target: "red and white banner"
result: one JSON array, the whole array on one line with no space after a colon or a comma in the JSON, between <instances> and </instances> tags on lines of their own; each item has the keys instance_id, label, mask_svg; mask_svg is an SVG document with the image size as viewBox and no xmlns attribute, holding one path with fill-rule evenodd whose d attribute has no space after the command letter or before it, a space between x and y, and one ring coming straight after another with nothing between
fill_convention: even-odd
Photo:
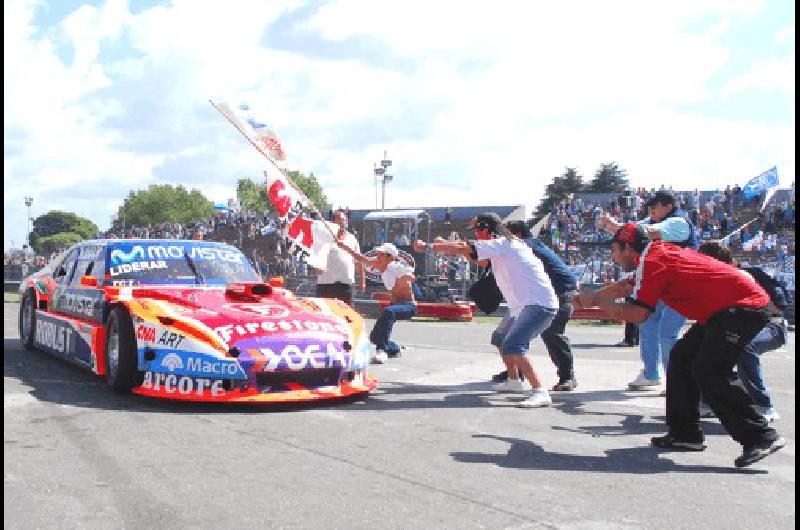
<instances>
[{"instance_id":1,"label":"red and white banner","mask_svg":"<svg viewBox=\"0 0 800 530\"><path fill-rule=\"evenodd\" d=\"M254 117L250 108L247 104L239 105L235 111L226 103L215 103L211 104L232 123L271 164L265 172L268 195L280 218L279 230L287 245L289 253L306 262L309 266L324 270L327 266L328 253L335 243L333 234L340 228L331 222L327 227L324 221L310 219L303 215L303 208L315 207L277 164L276 160L285 161L285 155L277 135L259 118Z\"/></svg>"}]
</instances>

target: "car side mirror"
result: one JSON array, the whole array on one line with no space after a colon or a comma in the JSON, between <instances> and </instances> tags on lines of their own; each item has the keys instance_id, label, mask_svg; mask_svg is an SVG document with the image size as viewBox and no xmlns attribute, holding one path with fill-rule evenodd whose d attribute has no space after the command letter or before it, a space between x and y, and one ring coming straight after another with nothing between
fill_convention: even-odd
<instances>
[{"instance_id":1,"label":"car side mirror","mask_svg":"<svg viewBox=\"0 0 800 530\"><path fill-rule=\"evenodd\" d=\"M89 286L96 287L98 282L97 278L93 276L84 275L80 277L80 285L85 286Z\"/></svg>"},{"instance_id":2,"label":"car side mirror","mask_svg":"<svg viewBox=\"0 0 800 530\"><path fill-rule=\"evenodd\" d=\"M64 266L63 265L58 267L56 277L66 276L66 270Z\"/></svg>"}]
</instances>

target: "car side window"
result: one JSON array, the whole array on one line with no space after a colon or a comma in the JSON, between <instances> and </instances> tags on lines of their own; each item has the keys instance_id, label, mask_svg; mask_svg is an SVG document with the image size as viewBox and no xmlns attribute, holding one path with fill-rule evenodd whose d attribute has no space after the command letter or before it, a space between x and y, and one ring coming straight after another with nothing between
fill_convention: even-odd
<instances>
[{"instance_id":1,"label":"car side window","mask_svg":"<svg viewBox=\"0 0 800 530\"><path fill-rule=\"evenodd\" d=\"M95 265L95 259L78 259L76 264L75 271L70 281L70 285L80 285L80 278L85 275L90 276L96 276L93 272Z\"/></svg>"},{"instance_id":2,"label":"car side window","mask_svg":"<svg viewBox=\"0 0 800 530\"><path fill-rule=\"evenodd\" d=\"M78 253L77 249L73 249L64 259L54 272L54 277L60 284L68 284L74 273L77 262L77 257Z\"/></svg>"}]
</instances>

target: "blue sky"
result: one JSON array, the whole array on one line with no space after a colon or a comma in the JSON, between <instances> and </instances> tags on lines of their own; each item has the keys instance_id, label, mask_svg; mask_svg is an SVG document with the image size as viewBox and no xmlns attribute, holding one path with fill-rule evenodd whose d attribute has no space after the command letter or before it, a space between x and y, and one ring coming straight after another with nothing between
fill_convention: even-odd
<instances>
[{"instance_id":1,"label":"blue sky","mask_svg":"<svg viewBox=\"0 0 800 530\"><path fill-rule=\"evenodd\" d=\"M634 186L711 189L745 181L775 164L784 187L795 179L795 7L791 1L560 2L555 5L533 2L313 1L178 0L171 2L110 0L97 2L8 0L4 1L4 138L5 248L25 240L25 195L33 196L33 216L56 208L89 217L105 230L127 191L160 182L200 188L214 202L234 197L237 178L259 179L265 163L207 101L251 102L282 138L290 168L317 174L335 206L375 208L373 166L387 149L395 177L387 191L387 206L509 204L537 205L545 186L567 167L576 167L588 180L602 163L614 161L627 171Z\"/></svg>"}]
</instances>

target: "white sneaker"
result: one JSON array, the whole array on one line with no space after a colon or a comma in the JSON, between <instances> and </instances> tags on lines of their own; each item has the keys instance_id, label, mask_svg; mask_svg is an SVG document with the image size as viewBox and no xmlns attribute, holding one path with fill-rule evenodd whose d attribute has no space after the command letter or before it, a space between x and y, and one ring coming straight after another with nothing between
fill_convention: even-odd
<instances>
[{"instance_id":1,"label":"white sneaker","mask_svg":"<svg viewBox=\"0 0 800 530\"><path fill-rule=\"evenodd\" d=\"M381 350L377 350L372 357L371 362L373 364L385 364L388 360L388 356L385 352Z\"/></svg>"},{"instance_id":2,"label":"white sneaker","mask_svg":"<svg viewBox=\"0 0 800 530\"><path fill-rule=\"evenodd\" d=\"M533 408L546 407L551 405L552 401L547 390L542 388L543 389L536 389L531 392L528 398L518 403L518 407L529 408Z\"/></svg>"},{"instance_id":3,"label":"white sneaker","mask_svg":"<svg viewBox=\"0 0 800 530\"><path fill-rule=\"evenodd\" d=\"M497 392L502 393L526 393L525 387L522 382L518 379L507 379L506 381L493 385L492 384L492 389Z\"/></svg>"},{"instance_id":4,"label":"white sneaker","mask_svg":"<svg viewBox=\"0 0 800 530\"><path fill-rule=\"evenodd\" d=\"M636 378L632 381L628 383L628 388L632 390L642 390L646 389L650 387L658 386L662 383L660 379L649 380L645 376L643 369Z\"/></svg>"}]
</instances>

